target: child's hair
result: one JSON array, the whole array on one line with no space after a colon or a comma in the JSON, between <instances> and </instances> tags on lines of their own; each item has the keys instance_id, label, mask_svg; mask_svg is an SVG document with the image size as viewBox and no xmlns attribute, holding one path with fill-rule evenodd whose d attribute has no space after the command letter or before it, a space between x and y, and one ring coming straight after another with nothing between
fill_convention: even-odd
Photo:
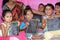
<instances>
[{"instance_id":1,"label":"child's hair","mask_svg":"<svg viewBox=\"0 0 60 40\"><path fill-rule=\"evenodd\" d=\"M41 4L44 8L43 13L45 9L45 5L42 3L41 2L38 6L38 8L39 8Z\"/></svg>"},{"instance_id":2,"label":"child's hair","mask_svg":"<svg viewBox=\"0 0 60 40\"><path fill-rule=\"evenodd\" d=\"M60 2L58 2L54 5L56 5L60 6Z\"/></svg>"},{"instance_id":3,"label":"child's hair","mask_svg":"<svg viewBox=\"0 0 60 40\"><path fill-rule=\"evenodd\" d=\"M3 19L8 12L12 13L11 12L10 10L4 10L2 14L2 20L5 21Z\"/></svg>"},{"instance_id":4,"label":"child's hair","mask_svg":"<svg viewBox=\"0 0 60 40\"><path fill-rule=\"evenodd\" d=\"M42 3L40 3L38 7L41 5L45 7L46 6Z\"/></svg>"},{"instance_id":5,"label":"child's hair","mask_svg":"<svg viewBox=\"0 0 60 40\"><path fill-rule=\"evenodd\" d=\"M27 6L26 7L24 11L24 15L26 15L27 11L31 11L33 14L33 12L30 6L29 5Z\"/></svg>"},{"instance_id":6,"label":"child's hair","mask_svg":"<svg viewBox=\"0 0 60 40\"><path fill-rule=\"evenodd\" d=\"M52 4L49 4L45 5L45 10L47 6L50 6L54 11L54 6Z\"/></svg>"}]
</instances>

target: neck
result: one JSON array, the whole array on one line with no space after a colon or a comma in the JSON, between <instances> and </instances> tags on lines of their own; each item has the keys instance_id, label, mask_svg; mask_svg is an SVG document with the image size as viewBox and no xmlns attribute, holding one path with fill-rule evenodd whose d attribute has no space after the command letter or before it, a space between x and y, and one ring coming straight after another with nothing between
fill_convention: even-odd
<instances>
[{"instance_id":1,"label":"neck","mask_svg":"<svg viewBox=\"0 0 60 40\"><path fill-rule=\"evenodd\" d=\"M51 18L52 16L53 15L48 15L48 18Z\"/></svg>"},{"instance_id":2,"label":"neck","mask_svg":"<svg viewBox=\"0 0 60 40\"><path fill-rule=\"evenodd\" d=\"M40 11L40 13L43 13L43 11Z\"/></svg>"},{"instance_id":3,"label":"neck","mask_svg":"<svg viewBox=\"0 0 60 40\"><path fill-rule=\"evenodd\" d=\"M10 1L8 2L10 5L14 5L15 3Z\"/></svg>"},{"instance_id":4,"label":"neck","mask_svg":"<svg viewBox=\"0 0 60 40\"><path fill-rule=\"evenodd\" d=\"M10 24L10 22L3 22L6 24Z\"/></svg>"},{"instance_id":5,"label":"neck","mask_svg":"<svg viewBox=\"0 0 60 40\"><path fill-rule=\"evenodd\" d=\"M41 13L39 14L44 15L44 12L42 11L39 12Z\"/></svg>"},{"instance_id":6,"label":"neck","mask_svg":"<svg viewBox=\"0 0 60 40\"><path fill-rule=\"evenodd\" d=\"M60 14L60 12L55 13L58 14Z\"/></svg>"}]
</instances>

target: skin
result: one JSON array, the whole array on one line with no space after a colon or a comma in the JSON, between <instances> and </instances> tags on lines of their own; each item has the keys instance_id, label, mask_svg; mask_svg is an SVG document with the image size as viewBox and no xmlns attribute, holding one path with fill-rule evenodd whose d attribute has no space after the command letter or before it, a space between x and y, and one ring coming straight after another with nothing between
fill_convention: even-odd
<instances>
[{"instance_id":1,"label":"skin","mask_svg":"<svg viewBox=\"0 0 60 40\"><path fill-rule=\"evenodd\" d=\"M56 17L60 18L60 6L56 5L55 5Z\"/></svg>"},{"instance_id":2,"label":"skin","mask_svg":"<svg viewBox=\"0 0 60 40\"><path fill-rule=\"evenodd\" d=\"M45 12L48 17L48 19L54 18L52 16L54 10L49 6L47 6L45 10ZM46 25L47 19L44 19L43 17L42 22L42 28L44 29Z\"/></svg>"},{"instance_id":3,"label":"skin","mask_svg":"<svg viewBox=\"0 0 60 40\"><path fill-rule=\"evenodd\" d=\"M16 1L17 0L8 0L10 1L5 4L11 9L13 9L14 5L15 7Z\"/></svg>"},{"instance_id":4,"label":"skin","mask_svg":"<svg viewBox=\"0 0 60 40\"><path fill-rule=\"evenodd\" d=\"M33 18L33 15L31 11L29 10L28 9L26 16L27 19L29 20Z\"/></svg>"},{"instance_id":5,"label":"skin","mask_svg":"<svg viewBox=\"0 0 60 40\"><path fill-rule=\"evenodd\" d=\"M59 13L60 15L60 6L56 5L55 8L57 15Z\"/></svg>"},{"instance_id":6,"label":"skin","mask_svg":"<svg viewBox=\"0 0 60 40\"><path fill-rule=\"evenodd\" d=\"M5 16L3 18L5 25L6 23L6 27L5 29L4 25L0 25L2 29L2 34L4 37L7 36L8 32L8 29L10 25L10 23L12 20L12 14L9 12L7 12Z\"/></svg>"},{"instance_id":7,"label":"skin","mask_svg":"<svg viewBox=\"0 0 60 40\"><path fill-rule=\"evenodd\" d=\"M41 15L44 15L44 6L43 5L39 5L38 10L39 11Z\"/></svg>"},{"instance_id":8,"label":"skin","mask_svg":"<svg viewBox=\"0 0 60 40\"><path fill-rule=\"evenodd\" d=\"M40 15L44 15L44 11L43 13L44 9L44 6L40 5L39 7L38 5L38 10L32 9L33 13L36 14Z\"/></svg>"},{"instance_id":9,"label":"skin","mask_svg":"<svg viewBox=\"0 0 60 40\"><path fill-rule=\"evenodd\" d=\"M33 15L31 11L29 10L28 10L26 15L24 16L29 20L31 20L33 17ZM26 22L26 26L22 28L25 29L26 29L26 28L29 24L30 23Z\"/></svg>"}]
</instances>

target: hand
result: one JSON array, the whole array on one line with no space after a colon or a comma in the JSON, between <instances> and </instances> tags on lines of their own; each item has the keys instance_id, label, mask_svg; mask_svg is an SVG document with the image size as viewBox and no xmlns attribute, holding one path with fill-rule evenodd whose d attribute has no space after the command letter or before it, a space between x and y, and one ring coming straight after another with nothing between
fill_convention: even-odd
<instances>
[{"instance_id":1,"label":"hand","mask_svg":"<svg viewBox=\"0 0 60 40\"><path fill-rule=\"evenodd\" d=\"M36 18L36 21L40 21L40 19Z\"/></svg>"},{"instance_id":2,"label":"hand","mask_svg":"<svg viewBox=\"0 0 60 40\"><path fill-rule=\"evenodd\" d=\"M29 25L28 21L27 23L26 21L26 25Z\"/></svg>"},{"instance_id":3,"label":"hand","mask_svg":"<svg viewBox=\"0 0 60 40\"><path fill-rule=\"evenodd\" d=\"M20 21L17 21L18 25L19 27L20 25Z\"/></svg>"},{"instance_id":4,"label":"hand","mask_svg":"<svg viewBox=\"0 0 60 40\"><path fill-rule=\"evenodd\" d=\"M10 26L9 22L7 25L6 23L7 28L6 26L7 30Z\"/></svg>"}]
</instances>

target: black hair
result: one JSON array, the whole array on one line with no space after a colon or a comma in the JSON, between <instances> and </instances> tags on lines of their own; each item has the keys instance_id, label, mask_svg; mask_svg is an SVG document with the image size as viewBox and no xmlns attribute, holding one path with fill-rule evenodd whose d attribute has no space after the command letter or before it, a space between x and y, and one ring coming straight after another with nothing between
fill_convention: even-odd
<instances>
[{"instance_id":1,"label":"black hair","mask_svg":"<svg viewBox=\"0 0 60 40\"><path fill-rule=\"evenodd\" d=\"M39 8L41 4L44 8L43 13L45 9L45 5L42 3L41 2L38 6L38 8Z\"/></svg>"},{"instance_id":2,"label":"black hair","mask_svg":"<svg viewBox=\"0 0 60 40\"><path fill-rule=\"evenodd\" d=\"M2 14L2 21L5 16L7 12L13 13L9 10L4 10Z\"/></svg>"},{"instance_id":3,"label":"black hair","mask_svg":"<svg viewBox=\"0 0 60 40\"><path fill-rule=\"evenodd\" d=\"M58 2L54 5L56 5L60 6L60 2Z\"/></svg>"},{"instance_id":4,"label":"black hair","mask_svg":"<svg viewBox=\"0 0 60 40\"><path fill-rule=\"evenodd\" d=\"M9 0L3 0L2 7L6 4Z\"/></svg>"},{"instance_id":5,"label":"black hair","mask_svg":"<svg viewBox=\"0 0 60 40\"><path fill-rule=\"evenodd\" d=\"M26 7L24 11L24 15L26 15L27 11L31 10L30 11L33 13L33 12L30 6L29 5L27 6Z\"/></svg>"},{"instance_id":6,"label":"black hair","mask_svg":"<svg viewBox=\"0 0 60 40\"><path fill-rule=\"evenodd\" d=\"M49 4L45 5L45 10L47 6L50 6L54 11L54 6L52 4Z\"/></svg>"},{"instance_id":7,"label":"black hair","mask_svg":"<svg viewBox=\"0 0 60 40\"><path fill-rule=\"evenodd\" d=\"M45 7L46 6L42 3L40 3L38 7L41 5Z\"/></svg>"},{"instance_id":8,"label":"black hair","mask_svg":"<svg viewBox=\"0 0 60 40\"><path fill-rule=\"evenodd\" d=\"M31 8L28 4L25 9L26 10L31 10Z\"/></svg>"}]
</instances>

